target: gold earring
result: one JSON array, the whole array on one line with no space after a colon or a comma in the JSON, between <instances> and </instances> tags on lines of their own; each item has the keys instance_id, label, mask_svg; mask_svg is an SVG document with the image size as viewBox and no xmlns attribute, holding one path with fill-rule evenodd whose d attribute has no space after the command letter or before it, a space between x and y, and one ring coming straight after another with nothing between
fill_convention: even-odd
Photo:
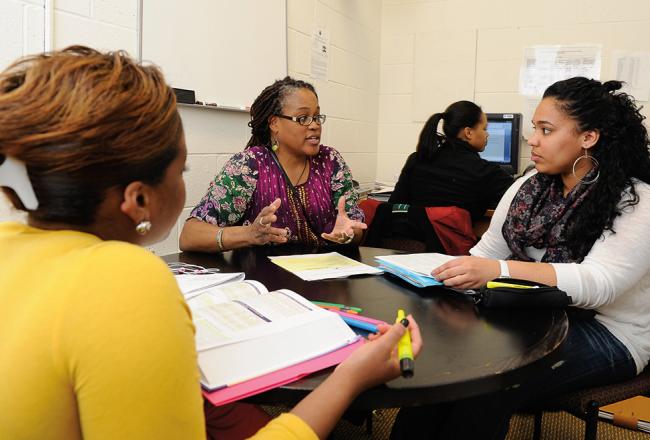
<instances>
[{"instance_id":1,"label":"gold earring","mask_svg":"<svg viewBox=\"0 0 650 440\"><path fill-rule=\"evenodd\" d=\"M272 151L277 152L279 148L279 147L278 143L276 139L272 139L272 143L271 147Z\"/></svg>"},{"instance_id":2,"label":"gold earring","mask_svg":"<svg viewBox=\"0 0 650 440\"><path fill-rule=\"evenodd\" d=\"M145 235L150 231L152 227L152 223L151 222L147 220L143 220L137 224L135 228L136 232L140 235Z\"/></svg>"}]
</instances>

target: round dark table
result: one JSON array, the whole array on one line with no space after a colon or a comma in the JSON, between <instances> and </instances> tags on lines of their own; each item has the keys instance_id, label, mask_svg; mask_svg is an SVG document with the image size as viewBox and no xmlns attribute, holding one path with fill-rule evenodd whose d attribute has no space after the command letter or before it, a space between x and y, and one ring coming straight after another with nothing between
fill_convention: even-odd
<instances>
[{"instance_id":1,"label":"round dark table","mask_svg":"<svg viewBox=\"0 0 650 440\"><path fill-rule=\"evenodd\" d=\"M273 264L267 257L273 255L336 251L370 265L376 266L373 256L399 253L393 250L364 247L333 247L316 250L291 246L240 249L219 254L181 253L163 257L168 262L179 261L209 267L218 267L223 272L246 272L246 278L260 281L271 290L282 288L291 289L309 299L345 304L363 308L362 314L393 323L398 307L412 314L421 328L424 346L416 361L415 376L409 379L400 378L362 393L352 405L352 409L368 409L429 404L456 400L509 388L555 362L553 353L564 339L568 328L568 321L564 310L528 310L524 309L490 310L477 308L471 299L464 295L444 288L436 287L421 289L413 287L390 275L360 276L342 279L307 282ZM293 405L322 382L330 372L326 370L293 383L251 397L246 401L262 404L282 404Z\"/></svg>"}]
</instances>

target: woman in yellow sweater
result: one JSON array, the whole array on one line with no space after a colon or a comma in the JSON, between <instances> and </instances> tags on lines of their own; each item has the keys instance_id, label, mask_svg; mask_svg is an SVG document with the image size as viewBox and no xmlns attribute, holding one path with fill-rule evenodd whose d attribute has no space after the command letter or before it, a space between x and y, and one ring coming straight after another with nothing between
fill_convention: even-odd
<instances>
[{"instance_id":1,"label":"woman in yellow sweater","mask_svg":"<svg viewBox=\"0 0 650 440\"><path fill-rule=\"evenodd\" d=\"M0 369L3 385L0 395L0 438L40 438L93 439L139 438L199 439L206 436L194 340L194 329L189 311L168 268L161 260L138 246L155 242L167 236L185 202L185 188L182 175L187 152L174 95L157 68L139 66L122 52L102 54L79 46L18 61L0 75L0 184L15 206L28 212L28 225L8 222L0 223ZM381 327L382 335L358 350L290 413L280 416L256 434L260 438L325 438L351 400L364 389L398 376L399 368L393 352L397 341L405 329L399 325ZM417 326L411 318L410 325L416 354L422 344Z\"/></svg>"}]
</instances>

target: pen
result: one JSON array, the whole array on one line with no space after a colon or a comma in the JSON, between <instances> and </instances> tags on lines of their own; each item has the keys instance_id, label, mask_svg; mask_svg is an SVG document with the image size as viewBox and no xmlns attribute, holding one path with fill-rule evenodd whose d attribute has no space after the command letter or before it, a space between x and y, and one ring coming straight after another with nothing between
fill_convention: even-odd
<instances>
[{"instance_id":1,"label":"pen","mask_svg":"<svg viewBox=\"0 0 650 440\"><path fill-rule=\"evenodd\" d=\"M361 312L363 310L360 308L356 307L348 306L341 304L326 302L317 301L313 301L311 302L317 305L333 307L345 310L345 309L352 310L357 312Z\"/></svg>"},{"instance_id":2,"label":"pen","mask_svg":"<svg viewBox=\"0 0 650 440\"><path fill-rule=\"evenodd\" d=\"M400 368L402 377L409 378L414 375L414 360L412 350L410 334L409 330L407 328L405 332L398 342L398 355L400 362ZM409 323L405 316L403 309L398 309L396 323L401 323L404 327L408 327Z\"/></svg>"},{"instance_id":3,"label":"pen","mask_svg":"<svg viewBox=\"0 0 650 440\"><path fill-rule=\"evenodd\" d=\"M487 288L498 288L500 287L513 288L526 289L537 288L540 286L530 286L526 285L509 283L494 281L488 281L487 284Z\"/></svg>"},{"instance_id":4,"label":"pen","mask_svg":"<svg viewBox=\"0 0 650 440\"><path fill-rule=\"evenodd\" d=\"M377 326L368 322L363 321L346 316L342 315L339 315L349 326L354 327L374 333L378 332Z\"/></svg>"}]
</instances>

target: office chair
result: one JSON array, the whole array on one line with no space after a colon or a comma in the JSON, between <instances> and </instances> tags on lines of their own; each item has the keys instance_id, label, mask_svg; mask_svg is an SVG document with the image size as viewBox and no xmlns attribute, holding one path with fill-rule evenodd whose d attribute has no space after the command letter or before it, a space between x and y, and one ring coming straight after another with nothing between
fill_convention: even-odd
<instances>
[{"instance_id":1,"label":"office chair","mask_svg":"<svg viewBox=\"0 0 650 440\"><path fill-rule=\"evenodd\" d=\"M541 439L541 429L543 412L554 411L565 411L585 421L585 440L597 440L598 414L599 407L622 400L639 395L646 395L650 393L650 365L634 378L626 381L604 386L585 389L567 393L550 399L545 402L539 407L533 408L534 418L534 429L533 440Z\"/></svg>"}]
</instances>

